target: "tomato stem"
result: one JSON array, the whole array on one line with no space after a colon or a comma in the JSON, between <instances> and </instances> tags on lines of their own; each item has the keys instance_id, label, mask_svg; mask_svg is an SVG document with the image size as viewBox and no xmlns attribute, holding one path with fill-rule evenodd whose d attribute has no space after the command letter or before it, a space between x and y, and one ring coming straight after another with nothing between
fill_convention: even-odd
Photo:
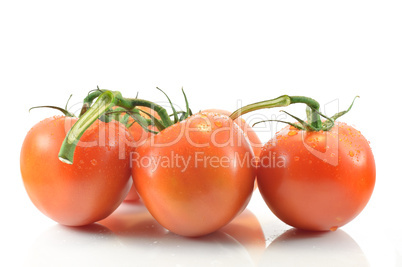
<instances>
[{"instance_id":1,"label":"tomato stem","mask_svg":"<svg viewBox=\"0 0 402 267\"><path fill-rule=\"evenodd\" d=\"M40 106L31 107L29 110L29 113L32 109L43 108L48 108L55 109L61 112L67 117L74 117L76 116L72 113L68 111L68 105L70 98L71 100L72 95L73 94L71 94L66 103L65 108L63 108L55 106L48 105Z\"/></svg>"},{"instance_id":2,"label":"tomato stem","mask_svg":"<svg viewBox=\"0 0 402 267\"><path fill-rule=\"evenodd\" d=\"M311 98L302 96L291 96L290 99L291 100L291 104L299 103L303 103L307 105L311 110L311 114L310 117L311 121L308 122L313 130L321 130L322 126L322 122L319 113L320 104L315 100Z\"/></svg>"},{"instance_id":3,"label":"tomato stem","mask_svg":"<svg viewBox=\"0 0 402 267\"><path fill-rule=\"evenodd\" d=\"M262 101L247 105L238 109L232 113L229 117L234 120L242 115L253 111L262 109L266 108L283 107L289 106L291 103L289 96L285 95L284 95L277 98L269 100Z\"/></svg>"},{"instance_id":4,"label":"tomato stem","mask_svg":"<svg viewBox=\"0 0 402 267\"><path fill-rule=\"evenodd\" d=\"M59 159L63 162L69 164L73 164L74 151L79 140L85 131L102 115L114 106L118 106L130 110L134 110L136 106L141 106L148 107L156 111L160 117L164 128L172 125L173 124L166 110L161 106L147 100L137 99L123 98L120 92L107 90L99 91L101 90L90 93L84 101L84 105L87 109L69 131L63 142L59 152ZM97 97L96 102L91 106L92 101Z\"/></svg>"},{"instance_id":5,"label":"tomato stem","mask_svg":"<svg viewBox=\"0 0 402 267\"><path fill-rule=\"evenodd\" d=\"M74 117L76 116L72 113L71 113L66 109L61 108L56 106L34 106L36 107L32 107L29 109L29 113L32 109L43 108L48 108L55 109L61 112L67 117Z\"/></svg>"},{"instance_id":6,"label":"tomato stem","mask_svg":"<svg viewBox=\"0 0 402 267\"><path fill-rule=\"evenodd\" d=\"M168 101L170 104L171 108L173 112L174 118L174 123L177 123L179 120L177 112L175 109L173 104L168 96L163 90L158 87L155 88L157 89L163 93L166 97Z\"/></svg>"},{"instance_id":7,"label":"tomato stem","mask_svg":"<svg viewBox=\"0 0 402 267\"><path fill-rule=\"evenodd\" d=\"M283 107L289 106L290 104L303 103L307 105L310 109L309 119L308 124L307 130L318 130L322 129L322 123L320 117L319 109L320 107L319 103L315 100L311 98L302 96L292 96L284 95L277 98L263 101L255 103L242 107L235 111L230 115L230 118L235 119L244 114L249 113L249 112L266 108ZM291 116L295 119L297 117Z\"/></svg>"},{"instance_id":8,"label":"tomato stem","mask_svg":"<svg viewBox=\"0 0 402 267\"><path fill-rule=\"evenodd\" d=\"M103 90L99 89L99 86L98 88L94 90L89 93L88 93L87 97L85 97L83 101L83 105L80 112L79 117L80 117L89 109L92 104L92 102L104 92Z\"/></svg>"},{"instance_id":9,"label":"tomato stem","mask_svg":"<svg viewBox=\"0 0 402 267\"><path fill-rule=\"evenodd\" d=\"M238 109L231 114L230 118L234 120L240 116L249 112L266 108L283 107L288 106L291 104L302 103L307 105L306 111L307 115L307 123L298 118L286 112L285 113L298 121L298 124L295 124L278 120L265 120L260 122L272 121L276 121L286 123L291 125L299 129L310 131L321 131L319 130L327 131L331 129L334 125L335 120L340 117L349 112L353 105L355 100L358 96L355 97L352 103L347 110L338 113L331 117L329 117L319 112L320 105L317 101L311 98L303 96L292 96L284 95L277 98L263 101L247 105ZM320 116L325 117L326 121L322 123Z\"/></svg>"},{"instance_id":10,"label":"tomato stem","mask_svg":"<svg viewBox=\"0 0 402 267\"><path fill-rule=\"evenodd\" d=\"M101 116L105 112L113 106L113 101L115 98L114 93L110 91L106 91L100 95L97 100L92 107L88 109L85 113L73 126L69 131L63 142L60 150L58 155L60 160L65 163L72 164L73 162L74 151L79 140L87 128Z\"/></svg>"},{"instance_id":11,"label":"tomato stem","mask_svg":"<svg viewBox=\"0 0 402 267\"><path fill-rule=\"evenodd\" d=\"M127 98L119 97L117 100L116 105L127 109L130 110L136 107L136 106L140 106L147 107L156 111L161 119L162 122L165 128L170 126L174 124L173 123L170 118L166 110L161 106L157 104L150 101L135 98L135 99L131 98Z\"/></svg>"}]
</instances>

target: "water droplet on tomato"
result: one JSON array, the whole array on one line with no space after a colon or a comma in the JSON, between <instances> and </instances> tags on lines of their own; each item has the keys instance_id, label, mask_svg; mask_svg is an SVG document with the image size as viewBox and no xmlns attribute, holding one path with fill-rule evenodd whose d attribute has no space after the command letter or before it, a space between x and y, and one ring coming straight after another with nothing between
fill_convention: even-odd
<instances>
[{"instance_id":1,"label":"water droplet on tomato","mask_svg":"<svg viewBox=\"0 0 402 267\"><path fill-rule=\"evenodd\" d=\"M211 131L211 127L208 125L204 124L200 124L199 126L198 124L198 130L202 132L206 132Z\"/></svg>"},{"instance_id":2,"label":"water droplet on tomato","mask_svg":"<svg viewBox=\"0 0 402 267\"><path fill-rule=\"evenodd\" d=\"M331 157L335 157L335 153L331 153L330 155Z\"/></svg>"},{"instance_id":3,"label":"water droplet on tomato","mask_svg":"<svg viewBox=\"0 0 402 267\"><path fill-rule=\"evenodd\" d=\"M222 127L222 122L220 121L215 121L214 124L218 127Z\"/></svg>"},{"instance_id":4,"label":"water droplet on tomato","mask_svg":"<svg viewBox=\"0 0 402 267\"><path fill-rule=\"evenodd\" d=\"M334 226L330 228L330 231L336 231L338 228L338 226Z\"/></svg>"},{"instance_id":5,"label":"water droplet on tomato","mask_svg":"<svg viewBox=\"0 0 402 267\"><path fill-rule=\"evenodd\" d=\"M94 159L93 158L90 162L94 167L97 163L98 162Z\"/></svg>"},{"instance_id":6,"label":"water droplet on tomato","mask_svg":"<svg viewBox=\"0 0 402 267\"><path fill-rule=\"evenodd\" d=\"M292 130L288 132L289 137L290 136L293 136L297 134L297 131Z\"/></svg>"},{"instance_id":7,"label":"water droplet on tomato","mask_svg":"<svg viewBox=\"0 0 402 267\"><path fill-rule=\"evenodd\" d=\"M349 156L352 157L354 156L354 152L353 151L349 151Z\"/></svg>"},{"instance_id":8,"label":"water droplet on tomato","mask_svg":"<svg viewBox=\"0 0 402 267\"><path fill-rule=\"evenodd\" d=\"M294 159L295 161L299 161L300 158L297 156L295 156Z\"/></svg>"}]
</instances>

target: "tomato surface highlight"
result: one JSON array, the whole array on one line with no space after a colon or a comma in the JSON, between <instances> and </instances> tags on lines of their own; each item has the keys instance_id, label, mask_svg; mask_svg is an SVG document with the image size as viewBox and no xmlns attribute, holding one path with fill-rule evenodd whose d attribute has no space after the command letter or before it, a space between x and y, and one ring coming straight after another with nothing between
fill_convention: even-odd
<instances>
[{"instance_id":1,"label":"tomato surface highlight","mask_svg":"<svg viewBox=\"0 0 402 267\"><path fill-rule=\"evenodd\" d=\"M239 117L233 121L240 126L251 145L255 156L258 158L260 154L263 145L260 139L257 134L252 127L248 124L246 122L244 119ZM228 116L232 114L232 112L226 110L218 109L207 109L201 112L213 112L221 114Z\"/></svg>"},{"instance_id":2,"label":"tomato surface highlight","mask_svg":"<svg viewBox=\"0 0 402 267\"><path fill-rule=\"evenodd\" d=\"M262 149L260 157L260 164L257 171L258 186L262 196L269 207L276 216L284 222L294 227L306 230L322 231L335 230L349 222L361 212L368 202L374 189L376 172L375 167L374 157L368 142L360 132L345 123L337 123L330 131L307 131L299 130L291 126L287 126L276 134Z\"/></svg>"},{"instance_id":3,"label":"tomato surface highlight","mask_svg":"<svg viewBox=\"0 0 402 267\"><path fill-rule=\"evenodd\" d=\"M57 116L42 121L35 125L28 133L23 143L20 156L20 169L25 188L33 204L44 214L61 224L72 226L86 225L105 218L117 208L126 196L131 186L129 154L131 150L128 144L133 141L125 126L115 121L107 123L97 120L83 135L77 145L74 157L76 161L72 166L61 162L58 157L60 147L68 131L77 120L76 118Z\"/></svg>"}]
</instances>

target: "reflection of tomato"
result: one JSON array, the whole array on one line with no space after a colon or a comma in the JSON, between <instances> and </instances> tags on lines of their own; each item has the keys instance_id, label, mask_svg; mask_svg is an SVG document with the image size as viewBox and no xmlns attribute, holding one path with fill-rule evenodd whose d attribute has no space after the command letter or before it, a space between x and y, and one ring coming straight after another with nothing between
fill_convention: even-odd
<instances>
[{"instance_id":1,"label":"reflection of tomato","mask_svg":"<svg viewBox=\"0 0 402 267\"><path fill-rule=\"evenodd\" d=\"M304 231L299 229L292 228L279 236L268 246L260 260L260 266L296 266L300 267L323 266L334 266L351 267L357 266L364 267L370 265L364 253L357 243L344 231L340 230L333 233L323 232Z\"/></svg>"},{"instance_id":2,"label":"reflection of tomato","mask_svg":"<svg viewBox=\"0 0 402 267\"><path fill-rule=\"evenodd\" d=\"M90 224L104 218L113 212L124 199L131 185L130 175L129 148L125 145L132 139L123 125L115 121L104 123L98 120L84 133L76 148L74 158L75 162L72 166L61 162L58 157L60 147L68 131L77 119L62 117L53 117L44 120L34 126L28 133L23 144L20 157L20 163L22 178L27 192L34 205L47 216L62 224L73 226Z\"/></svg>"},{"instance_id":3,"label":"reflection of tomato","mask_svg":"<svg viewBox=\"0 0 402 267\"><path fill-rule=\"evenodd\" d=\"M146 209L143 205L128 205L123 203L112 215L99 222L115 233L119 237L119 241L125 246L127 250L124 255L125 260L138 263L147 262L147 265L158 266L162 261L164 266L208 266L212 262L218 262L224 266L252 266L251 258L257 259L265 248L265 240L260 226L255 216L246 210L229 224L220 230L208 235L194 239L182 237L168 231L159 224ZM249 248L250 255L246 252ZM257 247L253 246L257 243ZM235 253L236 257L232 257Z\"/></svg>"},{"instance_id":4,"label":"reflection of tomato","mask_svg":"<svg viewBox=\"0 0 402 267\"><path fill-rule=\"evenodd\" d=\"M251 247L253 250L257 248L265 248L265 238L260 224L256 216L250 211L247 209L229 223L220 230L231 236L241 243L242 245Z\"/></svg>"},{"instance_id":5,"label":"reflection of tomato","mask_svg":"<svg viewBox=\"0 0 402 267\"><path fill-rule=\"evenodd\" d=\"M307 132L287 126L275 135L276 136L263 147L260 157L260 164L257 174L258 186L263 197L272 212L288 225L307 230L333 230L347 223L360 213L367 203L372 193L375 182L375 165L373 155L368 143L361 133L352 127L342 123L338 123L329 131Z\"/></svg>"},{"instance_id":6,"label":"reflection of tomato","mask_svg":"<svg viewBox=\"0 0 402 267\"><path fill-rule=\"evenodd\" d=\"M252 163L253 155L252 149L239 127L227 116L213 113L196 114L181 122L175 124L148 139L144 145L137 148L136 155L133 159L133 176L136 187L145 205L158 222L166 228L175 233L187 236L198 236L207 234L215 231L228 223L245 208L252 194L255 174L255 169Z\"/></svg>"},{"instance_id":7,"label":"reflection of tomato","mask_svg":"<svg viewBox=\"0 0 402 267\"><path fill-rule=\"evenodd\" d=\"M234 219L227 225L223 227L220 231L225 233L237 240L241 244L247 249L251 257L257 264L266 246L266 240L262 229L259 221L255 215L247 209Z\"/></svg>"},{"instance_id":8,"label":"reflection of tomato","mask_svg":"<svg viewBox=\"0 0 402 267\"><path fill-rule=\"evenodd\" d=\"M131 204L123 203L112 215L99 222L101 224L105 226L116 234L122 237L121 240L128 245L139 242L143 245L147 241L152 243L156 240L164 238L169 232L156 221L143 205Z\"/></svg>"},{"instance_id":9,"label":"reflection of tomato","mask_svg":"<svg viewBox=\"0 0 402 267\"><path fill-rule=\"evenodd\" d=\"M127 125L129 126L128 129L129 133L133 136L134 141L132 145L136 147L140 146L144 144L146 140L152 133L144 130L138 123L135 123L133 118L129 117ZM135 187L134 182L126 198L125 197L125 201L130 201L134 202L139 200L139 196ZM159 115L153 110L149 108L145 107L137 107L140 109L146 112L159 119ZM148 119L150 117L144 113L140 113L143 117ZM149 126L148 129L156 131L157 129L153 126Z\"/></svg>"}]
</instances>

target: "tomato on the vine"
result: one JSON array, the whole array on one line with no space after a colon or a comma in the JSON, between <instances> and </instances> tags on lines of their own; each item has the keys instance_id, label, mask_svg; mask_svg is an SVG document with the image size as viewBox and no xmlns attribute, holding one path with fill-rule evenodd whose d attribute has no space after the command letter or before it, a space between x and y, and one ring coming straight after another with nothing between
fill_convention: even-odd
<instances>
[{"instance_id":1,"label":"tomato on the vine","mask_svg":"<svg viewBox=\"0 0 402 267\"><path fill-rule=\"evenodd\" d=\"M134 182L140 196L148 210L160 224L172 232L186 236L200 236L216 231L228 223L245 208L252 194L255 175L255 168L253 164L254 154L249 143L238 125L231 120L228 116L216 113L207 112L196 114L167 128L151 138L142 146L138 147L133 158L133 174Z\"/></svg>"},{"instance_id":2,"label":"tomato on the vine","mask_svg":"<svg viewBox=\"0 0 402 267\"><path fill-rule=\"evenodd\" d=\"M263 101L245 106L234 112L230 117L234 119L245 113L263 108L282 107L297 103L303 103L307 105L307 121L302 120L286 112L290 116L298 121L294 123L284 122L290 124L277 133L262 149L257 173L258 188L267 205L276 216L284 222L294 227L307 230L322 231L335 230L349 222L361 212L368 202L374 189L376 172L375 167L374 157L368 142L360 132L344 123L338 123L334 121L348 112L353 104L345 111L340 112L331 117L327 117L319 112L319 103L309 97L284 95L275 99ZM322 121L320 116L324 117L328 120Z\"/></svg>"},{"instance_id":3,"label":"tomato on the vine","mask_svg":"<svg viewBox=\"0 0 402 267\"><path fill-rule=\"evenodd\" d=\"M253 192L255 173L254 152L240 127L232 120L228 116L216 113L205 113L192 115L186 98L186 111L181 111L180 119L172 104L174 121L165 109L159 105L142 99L123 98L120 92L104 90L95 92L87 97L89 99L84 105L82 117L75 123L65 138L59 152L59 160L69 164L73 164L76 144L91 124L95 122L100 114L104 114L116 106L125 109L144 129L153 124L159 131L131 153L132 173L137 190L146 207L158 222L172 232L187 236L199 236L214 232L231 221L236 216L244 210ZM139 107L150 107L158 113L160 119L151 116L149 121L140 115ZM91 101L94 97L98 97L94 105L90 107Z\"/></svg>"},{"instance_id":4,"label":"tomato on the vine","mask_svg":"<svg viewBox=\"0 0 402 267\"><path fill-rule=\"evenodd\" d=\"M76 118L56 116L44 120L35 125L28 133L23 143L20 156L20 165L23 182L27 192L34 205L43 213L52 219L64 225L75 226L90 224L106 217L118 207L127 194L131 186L129 154L131 151L127 144L133 141L125 126L116 121L105 123L98 120L88 128L79 141L75 153L75 165L67 165L59 160L58 153L68 131L77 120Z\"/></svg>"},{"instance_id":5,"label":"tomato on the vine","mask_svg":"<svg viewBox=\"0 0 402 267\"><path fill-rule=\"evenodd\" d=\"M361 212L369 200L374 188L375 180L375 164L372 152L367 141L360 132L344 123L339 123L328 131L307 132L288 126L277 133L262 149L260 165L257 172L258 186L262 196L269 207L276 216L289 225L306 230L335 230L349 222Z\"/></svg>"}]
</instances>

